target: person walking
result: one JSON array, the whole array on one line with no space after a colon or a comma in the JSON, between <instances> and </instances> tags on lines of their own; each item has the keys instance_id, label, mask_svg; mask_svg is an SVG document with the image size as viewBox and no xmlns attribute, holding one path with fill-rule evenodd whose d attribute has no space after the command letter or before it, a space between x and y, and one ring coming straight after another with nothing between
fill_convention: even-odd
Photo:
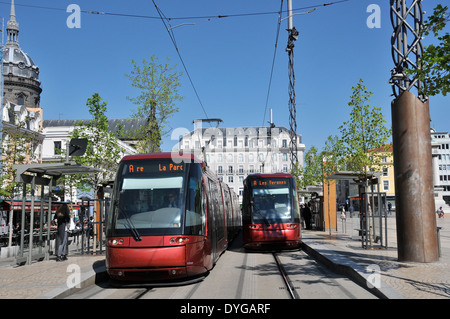
<instances>
[{"instance_id":1,"label":"person walking","mask_svg":"<svg viewBox=\"0 0 450 319\"><path fill-rule=\"evenodd\" d=\"M440 207L437 212L439 217L439 218L443 218L444 216L444 212L442 208L443 207Z\"/></svg>"},{"instance_id":2,"label":"person walking","mask_svg":"<svg viewBox=\"0 0 450 319\"><path fill-rule=\"evenodd\" d=\"M311 207L310 209L311 204L309 202L306 207L305 205L304 212L304 216L306 228L307 230L311 230L312 229L311 224L311 220L312 216Z\"/></svg>"},{"instance_id":3,"label":"person walking","mask_svg":"<svg viewBox=\"0 0 450 319\"><path fill-rule=\"evenodd\" d=\"M67 238L68 236L67 231L69 227L70 217L70 210L67 204L63 203L56 212L55 217L57 221L57 234L59 241L57 252L57 257L56 261L58 262L62 261L67 260Z\"/></svg>"}]
</instances>

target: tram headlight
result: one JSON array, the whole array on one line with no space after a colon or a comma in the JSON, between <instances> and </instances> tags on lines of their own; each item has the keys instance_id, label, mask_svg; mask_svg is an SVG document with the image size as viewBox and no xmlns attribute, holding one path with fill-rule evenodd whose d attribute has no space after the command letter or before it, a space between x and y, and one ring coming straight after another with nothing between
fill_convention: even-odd
<instances>
[{"instance_id":1,"label":"tram headlight","mask_svg":"<svg viewBox=\"0 0 450 319\"><path fill-rule=\"evenodd\" d=\"M124 240L121 238L118 239L114 238L115 239L110 239L108 242L110 246L119 246L124 244Z\"/></svg>"},{"instance_id":2,"label":"tram headlight","mask_svg":"<svg viewBox=\"0 0 450 319\"><path fill-rule=\"evenodd\" d=\"M189 238L187 237L173 237L171 238L170 238L169 242L172 244L184 244L188 242L189 240Z\"/></svg>"}]
</instances>

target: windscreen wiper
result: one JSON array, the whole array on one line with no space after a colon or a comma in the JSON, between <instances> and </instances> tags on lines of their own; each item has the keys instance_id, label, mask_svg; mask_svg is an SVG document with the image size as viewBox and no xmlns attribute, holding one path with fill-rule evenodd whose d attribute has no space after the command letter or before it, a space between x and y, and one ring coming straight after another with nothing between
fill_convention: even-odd
<instances>
[{"instance_id":1,"label":"windscreen wiper","mask_svg":"<svg viewBox=\"0 0 450 319\"><path fill-rule=\"evenodd\" d=\"M252 200L251 203L251 204L254 209L254 211L255 211L263 218L264 222L264 223L266 226L270 226L271 225L267 219L262 213L260 209L257 207L256 206Z\"/></svg>"},{"instance_id":2,"label":"windscreen wiper","mask_svg":"<svg viewBox=\"0 0 450 319\"><path fill-rule=\"evenodd\" d=\"M137 241L141 241L142 239L139 233L129 217L129 216L125 209L123 209L120 205L118 199L115 204L119 209L120 212L124 215L129 227L128 229L130 230L132 234L134 239Z\"/></svg>"}]
</instances>

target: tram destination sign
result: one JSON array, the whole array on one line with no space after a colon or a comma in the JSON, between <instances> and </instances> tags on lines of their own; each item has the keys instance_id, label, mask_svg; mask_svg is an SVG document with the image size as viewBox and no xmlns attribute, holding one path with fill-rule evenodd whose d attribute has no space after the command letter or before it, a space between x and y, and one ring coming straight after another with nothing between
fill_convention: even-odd
<instances>
[{"instance_id":1,"label":"tram destination sign","mask_svg":"<svg viewBox=\"0 0 450 319\"><path fill-rule=\"evenodd\" d=\"M288 180L286 179L273 179L267 178L265 179L256 179L252 181L252 186L257 188L260 187L283 187L288 185Z\"/></svg>"},{"instance_id":2,"label":"tram destination sign","mask_svg":"<svg viewBox=\"0 0 450 319\"><path fill-rule=\"evenodd\" d=\"M176 174L183 173L185 168L183 163L179 164L175 163L170 160L161 160L149 160L131 161L125 163L125 173L130 175L143 174L166 174L170 175L174 173Z\"/></svg>"}]
</instances>

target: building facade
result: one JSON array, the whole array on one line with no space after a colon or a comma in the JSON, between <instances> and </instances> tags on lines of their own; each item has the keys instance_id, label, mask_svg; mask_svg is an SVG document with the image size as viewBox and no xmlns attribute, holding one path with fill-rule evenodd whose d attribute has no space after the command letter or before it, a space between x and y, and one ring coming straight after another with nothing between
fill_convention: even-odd
<instances>
[{"instance_id":1,"label":"building facade","mask_svg":"<svg viewBox=\"0 0 450 319\"><path fill-rule=\"evenodd\" d=\"M447 132L436 132L433 128L431 131L432 148L433 152L433 177L435 192L436 209L442 206L446 213L450 213L450 142L450 134Z\"/></svg>"},{"instance_id":2,"label":"building facade","mask_svg":"<svg viewBox=\"0 0 450 319\"><path fill-rule=\"evenodd\" d=\"M67 144L70 140L70 136L76 125L81 121L86 125L90 120L43 120L43 134L45 135L45 139L43 143L42 158L43 162L59 161L64 155L67 148ZM145 125L145 120L127 119L108 119L109 131L115 133L120 128L125 132L129 132L137 128L138 126ZM125 138L122 139L118 138L116 144L124 150L123 156L137 153L134 147L134 140Z\"/></svg>"},{"instance_id":3,"label":"building facade","mask_svg":"<svg viewBox=\"0 0 450 319\"><path fill-rule=\"evenodd\" d=\"M23 105L35 112L42 112L40 105L40 95L42 91L41 84L39 80L39 68L34 62L29 55L22 50L19 45L19 25L16 20L15 11L14 0L11 3L10 19L7 24L7 40L5 45L2 49L2 58L4 82L4 101L9 101L17 105Z\"/></svg>"},{"instance_id":4,"label":"building facade","mask_svg":"<svg viewBox=\"0 0 450 319\"><path fill-rule=\"evenodd\" d=\"M12 0L10 10L10 18L7 23L6 30L7 40L5 45L1 48L2 58L3 93L0 105L0 118L1 122L0 143L1 141L0 156L3 161L11 160L14 155L16 158L23 157L25 163L40 163L42 156L42 145L44 138L42 131L43 110L40 106L41 83L39 80L39 68L33 61L28 54L23 51L19 45L19 25L16 19L14 0ZM5 165L1 170L5 172ZM10 146L14 146L13 151Z\"/></svg>"},{"instance_id":5,"label":"building facade","mask_svg":"<svg viewBox=\"0 0 450 319\"><path fill-rule=\"evenodd\" d=\"M240 200L242 200L243 186L243 181L247 175L255 173L270 173L281 172L290 173L292 169L289 144L290 140L290 131L284 127L239 127L217 128L204 128L202 121L194 121L194 130L184 135L179 142L179 149L186 153L192 153L204 160L211 169L239 195ZM297 156L299 165L303 167L303 155L305 148L300 135L297 134Z\"/></svg>"}]
</instances>

